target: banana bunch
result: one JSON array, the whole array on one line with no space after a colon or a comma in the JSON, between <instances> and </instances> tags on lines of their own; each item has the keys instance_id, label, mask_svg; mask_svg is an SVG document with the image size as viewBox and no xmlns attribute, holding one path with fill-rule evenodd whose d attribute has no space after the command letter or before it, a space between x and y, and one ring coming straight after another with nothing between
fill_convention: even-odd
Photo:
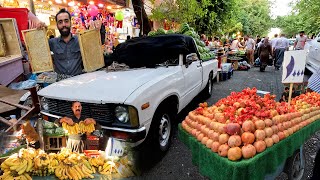
<instances>
[{"instance_id":1,"label":"banana bunch","mask_svg":"<svg viewBox=\"0 0 320 180\"><path fill-rule=\"evenodd\" d=\"M75 124L71 126L64 122L63 121L62 126L63 128L68 131L68 134L78 134L79 132L79 125L80 124L76 123Z\"/></svg>"},{"instance_id":2,"label":"banana bunch","mask_svg":"<svg viewBox=\"0 0 320 180\"><path fill-rule=\"evenodd\" d=\"M31 172L32 171L33 163L32 159L28 158L24 159L25 158L19 158L17 154L11 156L7 159L1 164L1 168L4 172L15 173L18 175L21 175L27 172Z\"/></svg>"},{"instance_id":3,"label":"banana bunch","mask_svg":"<svg viewBox=\"0 0 320 180\"><path fill-rule=\"evenodd\" d=\"M47 156L49 156L49 160L50 162L48 168L48 173L50 174L54 174L55 170L59 165L59 163L58 159L57 154L53 153L51 153Z\"/></svg>"},{"instance_id":4,"label":"banana bunch","mask_svg":"<svg viewBox=\"0 0 320 180\"><path fill-rule=\"evenodd\" d=\"M34 166L33 175L42 176L47 176L53 173L52 168L52 167L50 167L50 158L48 154L44 153L40 153L42 154L38 154L34 159ZM49 171L49 166L51 169Z\"/></svg>"},{"instance_id":5,"label":"banana bunch","mask_svg":"<svg viewBox=\"0 0 320 180\"><path fill-rule=\"evenodd\" d=\"M89 158L89 162L91 166L98 168L99 166L103 166L104 164L104 159L100 156L96 157L93 157Z\"/></svg>"},{"instance_id":6,"label":"banana bunch","mask_svg":"<svg viewBox=\"0 0 320 180\"><path fill-rule=\"evenodd\" d=\"M81 133L92 133L95 129L95 125L92 123L91 123L87 125L82 121L80 121L79 124L79 128Z\"/></svg>"},{"instance_id":7,"label":"banana bunch","mask_svg":"<svg viewBox=\"0 0 320 180\"><path fill-rule=\"evenodd\" d=\"M9 172L5 172L1 177L0 175L0 180L19 180L17 179L22 180L32 180L32 179L29 174L25 173L24 173L20 175L19 175L16 173L8 171Z\"/></svg>"},{"instance_id":8,"label":"banana bunch","mask_svg":"<svg viewBox=\"0 0 320 180\"><path fill-rule=\"evenodd\" d=\"M57 155L57 157L58 161L62 161L66 159L71 153L72 155L72 153L71 149L65 148L61 148L60 154L59 152Z\"/></svg>"},{"instance_id":9,"label":"banana bunch","mask_svg":"<svg viewBox=\"0 0 320 180\"><path fill-rule=\"evenodd\" d=\"M78 180L85 178L89 178L93 179L95 177L91 174L94 173L94 172L87 167L87 166L82 163L74 165L71 166L65 164L60 166L55 170L55 174L59 179L63 179Z\"/></svg>"},{"instance_id":10,"label":"banana bunch","mask_svg":"<svg viewBox=\"0 0 320 180\"><path fill-rule=\"evenodd\" d=\"M104 163L103 166L99 166L98 168L98 172L101 174L106 175L115 174L113 173L118 173L117 168L115 163L111 161L108 161Z\"/></svg>"},{"instance_id":11,"label":"banana bunch","mask_svg":"<svg viewBox=\"0 0 320 180\"><path fill-rule=\"evenodd\" d=\"M19 157L26 159L28 158L33 159L35 158L33 157L36 157L39 152L40 151L38 151L33 148L26 148L28 149L23 148L19 150Z\"/></svg>"}]
</instances>

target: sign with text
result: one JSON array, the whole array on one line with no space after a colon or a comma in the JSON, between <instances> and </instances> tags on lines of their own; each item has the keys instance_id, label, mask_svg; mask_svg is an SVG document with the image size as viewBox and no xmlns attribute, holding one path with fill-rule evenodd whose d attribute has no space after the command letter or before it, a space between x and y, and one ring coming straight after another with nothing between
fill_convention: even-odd
<instances>
[{"instance_id":1,"label":"sign with text","mask_svg":"<svg viewBox=\"0 0 320 180\"><path fill-rule=\"evenodd\" d=\"M282 83L299 83L303 82L305 68L306 58L306 51L304 50L297 50L295 51L285 51L284 56L283 66Z\"/></svg>"}]
</instances>

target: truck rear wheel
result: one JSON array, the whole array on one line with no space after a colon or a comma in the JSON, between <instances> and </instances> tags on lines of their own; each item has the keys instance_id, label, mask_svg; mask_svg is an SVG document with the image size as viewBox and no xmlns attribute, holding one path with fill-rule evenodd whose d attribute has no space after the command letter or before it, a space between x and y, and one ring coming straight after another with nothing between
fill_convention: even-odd
<instances>
[{"instance_id":1,"label":"truck rear wheel","mask_svg":"<svg viewBox=\"0 0 320 180\"><path fill-rule=\"evenodd\" d=\"M295 152L291 157L287 159L285 169L285 173L287 173L288 177L289 180L299 180L303 178L304 176L305 168L304 170L305 164L305 157L304 153L300 153L300 149L296 151Z\"/></svg>"},{"instance_id":2,"label":"truck rear wheel","mask_svg":"<svg viewBox=\"0 0 320 180\"><path fill-rule=\"evenodd\" d=\"M213 78L212 71L209 75L209 78L206 86L203 90L202 93L205 98L207 98L211 97L213 90Z\"/></svg>"}]
</instances>

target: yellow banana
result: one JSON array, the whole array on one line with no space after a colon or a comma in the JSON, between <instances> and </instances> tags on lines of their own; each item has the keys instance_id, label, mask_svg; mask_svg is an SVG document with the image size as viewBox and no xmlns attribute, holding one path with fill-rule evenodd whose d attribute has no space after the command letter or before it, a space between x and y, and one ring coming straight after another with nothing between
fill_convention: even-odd
<instances>
[{"instance_id":1,"label":"yellow banana","mask_svg":"<svg viewBox=\"0 0 320 180\"><path fill-rule=\"evenodd\" d=\"M67 171L72 178L73 179L78 180L78 177L76 173L70 168L68 168Z\"/></svg>"},{"instance_id":2,"label":"yellow banana","mask_svg":"<svg viewBox=\"0 0 320 180\"><path fill-rule=\"evenodd\" d=\"M9 166L5 163L2 163L1 165L1 169L4 170L5 169L9 169L11 167Z\"/></svg>"},{"instance_id":3,"label":"yellow banana","mask_svg":"<svg viewBox=\"0 0 320 180\"><path fill-rule=\"evenodd\" d=\"M82 179L82 177L80 173L79 173L75 167L74 165L71 169L73 173L77 176L78 179Z\"/></svg>"},{"instance_id":4,"label":"yellow banana","mask_svg":"<svg viewBox=\"0 0 320 180\"><path fill-rule=\"evenodd\" d=\"M81 178L80 179L84 178L85 177L84 172L83 174L81 167L80 169L79 165L76 165L75 167L75 171L76 169L79 175L80 173Z\"/></svg>"},{"instance_id":5,"label":"yellow banana","mask_svg":"<svg viewBox=\"0 0 320 180\"><path fill-rule=\"evenodd\" d=\"M70 179L74 179L73 176L72 177L69 171L69 168L65 168L65 175L67 176L67 180L69 178Z\"/></svg>"},{"instance_id":6,"label":"yellow banana","mask_svg":"<svg viewBox=\"0 0 320 180\"><path fill-rule=\"evenodd\" d=\"M82 165L81 167L83 173L84 171L84 173L86 177L86 178L90 178L93 179L94 178L93 174L92 176L89 170L88 172L88 168L87 170L85 165Z\"/></svg>"},{"instance_id":7,"label":"yellow banana","mask_svg":"<svg viewBox=\"0 0 320 180\"><path fill-rule=\"evenodd\" d=\"M28 164L27 167L26 172L30 172L33 165L32 159L27 159Z\"/></svg>"},{"instance_id":8,"label":"yellow banana","mask_svg":"<svg viewBox=\"0 0 320 180\"><path fill-rule=\"evenodd\" d=\"M94 173L93 172L93 171L89 169L84 165L83 164L81 168L82 170L83 171L87 173L90 174Z\"/></svg>"},{"instance_id":9,"label":"yellow banana","mask_svg":"<svg viewBox=\"0 0 320 180\"><path fill-rule=\"evenodd\" d=\"M14 158L9 158L3 162L5 163L5 164L9 166L15 166L20 164L22 162L18 161L20 160L16 158L12 159Z\"/></svg>"},{"instance_id":10,"label":"yellow banana","mask_svg":"<svg viewBox=\"0 0 320 180\"><path fill-rule=\"evenodd\" d=\"M18 172L19 175L23 174L26 170L27 168L27 164L22 167L24 168L21 168Z\"/></svg>"},{"instance_id":11,"label":"yellow banana","mask_svg":"<svg viewBox=\"0 0 320 180\"><path fill-rule=\"evenodd\" d=\"M25 173L26 174L23 174L27 180L32 180L32 179L29 174Z\"/></svg>"}]
</instances>

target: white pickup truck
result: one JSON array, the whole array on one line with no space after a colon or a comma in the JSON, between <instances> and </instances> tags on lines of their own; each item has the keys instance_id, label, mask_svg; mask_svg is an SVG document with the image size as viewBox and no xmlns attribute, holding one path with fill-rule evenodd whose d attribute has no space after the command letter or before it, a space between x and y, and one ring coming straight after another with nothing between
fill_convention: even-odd
<instances>
[{"instance_id":1,"label":"white pickup truck","mask_svg":"<svg viewBox=\"0 0 320 180\"><path fill-rule=\"evenodd\" d=\"M320 69L320 32L313 40L309 41L306 42L305 48L307 51L306 68L312 72L313 73Z\"/></svg>"},{"instance_id":2,"label":"white pickup truck","mask_svg":"<svg viewBox=\"0 0 320 180\"><path fill-rule=\"evenodd\" d=\"M198 52L194 51L194 43L192 39L188 37L179 35L177 43L181 38L187 40L179 43L187 47L193 46L182 53L177 54L175 58L169 60L150 68L143 67L111 72L104 70L88 73L80 75L54 83L45 88L41 89L38 93L41 103L41 113L48 118L58 118L72 115L71 104L74 101L80 101L83 107L82 114L85 116L94 118L102 127L108 135L129 143L132 147L141 144L148 136L160 151L166 151L170 144L170 138L172 134L172 124L175 120L175 115L181 111L196 96L201 92L211 97L213 80L217 74L217 60L210 60L204 62L198 58ZM138 40L132 40L136 43L134 48L140 48L149 47L149 49L139 49L143 52L150 50L150 45L146 44L139 44ZM161 51L161 44L157 44L157 48ZM178 52L174 47L172 52ZM148 42L148 37L143 42ZM126 48L129 52L131 48ZM139 54L139 50L135 51Z\"/></svg>"}]
</instances>

